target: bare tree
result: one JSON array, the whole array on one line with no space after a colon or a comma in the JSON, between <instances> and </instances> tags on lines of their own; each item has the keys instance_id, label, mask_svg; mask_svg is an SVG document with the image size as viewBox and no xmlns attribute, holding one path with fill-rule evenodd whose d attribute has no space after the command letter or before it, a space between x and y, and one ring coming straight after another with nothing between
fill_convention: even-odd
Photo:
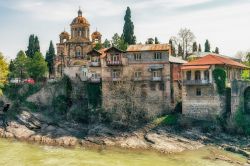
<instances>
[{"instance_id":1,"label":"bare tree","mask_svg":"<svg viewBox=\"0 0 250 166\"><path fill-rule=\"evenodd\" d=\"M188 54L188 53L192 48L192 44L195 38L195 35L192 33L190 29L184 28L185 29L180 29L178 35L179 42L181 43L183 50L183 54L182 58L185 59L187 58Z\"/></svg>"}]
</instances>

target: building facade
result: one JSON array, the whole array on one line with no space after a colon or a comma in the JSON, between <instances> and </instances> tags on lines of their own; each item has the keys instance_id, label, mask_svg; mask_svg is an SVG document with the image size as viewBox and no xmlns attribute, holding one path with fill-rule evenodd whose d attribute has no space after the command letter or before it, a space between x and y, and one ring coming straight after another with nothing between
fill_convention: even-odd
<instances>
[{"instance_id":1,"label":"building facade","mask_svg":"<svg viewBox=\"0 0 250 166\"><path fill-rule=\"evenodd\" d=\"M77 17L73 19L73 20L70 25L70 33L64 31L59 35L60 41L57 45L57 55L54 61L55 69L54 73L55 77L60 77L65 73L71 77L75 77L77 75L81 75L84 70L85 72L88 61L88 58L87 53L91 51L95 45L97 43L101 43L101 37L102 37L101 33L97 31L93 32L90 40L90 25L86 18L82 16L82 11L79 9Z\"/></svg>"},{"instance_id":2,"label":"building facade","mask_svg":"<svg viewBox=\"0 0 250 166\"><path fill-rule=\"evenodd\" d=\"M217 68L221 68L225 70L227 74L227 79L226 81L227 87L231 87L231 82L234 80L240 80L242 71L246 66L240 63L229 58L211 54L185 64L181 67L182 73L182 86L183 84L182 91L182 113L186 115L194 118L203 119L214 118L223 114L226 110L227 99L225 95L220 95L217 90L216 84L213 77L213 71Z\"/></svg>"}]
</instances>

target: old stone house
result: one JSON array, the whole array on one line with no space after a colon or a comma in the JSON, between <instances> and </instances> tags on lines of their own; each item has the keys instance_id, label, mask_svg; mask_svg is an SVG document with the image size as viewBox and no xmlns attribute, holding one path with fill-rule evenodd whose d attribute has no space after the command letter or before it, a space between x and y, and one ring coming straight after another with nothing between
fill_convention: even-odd
<instances>
[{"instance_id":1,"label":"old stone house","mask_svg":"<svg viewBox=\"0 0 250 166\"><path fill-rule=\"evenodd\" d=\"M216 84L213 78L213 70L216 68L222 68L226 71L227 75L227 79L226 81L227 87L231 87L231 82L234 80L240 80L242 71L246 66L238 62L224 56L214 55L215 54L210 54L203 57L185 64L181 67L182 73L182 86L183 84L182 93L182 113L189 116L196 118L201 118L206 119L211 117L212 118L219 116L226 111L226 100L225 96L221 95L217 92Z\"/></svg>"}]
</instances>

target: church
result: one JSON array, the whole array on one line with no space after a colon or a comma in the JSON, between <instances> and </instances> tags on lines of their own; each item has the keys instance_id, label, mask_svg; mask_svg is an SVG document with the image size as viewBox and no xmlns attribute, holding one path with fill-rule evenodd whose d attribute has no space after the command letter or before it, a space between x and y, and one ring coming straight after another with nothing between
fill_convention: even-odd
<instances>
[{"instance_id":1,"label":"church","mask_svg":"<svg viewBox=\"0 0 250 166\"><path fill-rule=\"evenodd\" d=\"M72 76L77 74L81 68L82 66L86 66L88 62L88 60L87 53L90 52L97 43L101 43L101 39L102 37L101 33L96 30L96 31L91 34L91 39L90 36L90 25L88 21L85 17L83 17L81 9L78 10L78 15L77 17L73 19L72 23L70 25L70 33L66 32L65 30L59 35L60 41L57 45L57 55L54 61L55 69L55 77L60 77L65 73L71 74Z\"/></svg>"}]
</instances>

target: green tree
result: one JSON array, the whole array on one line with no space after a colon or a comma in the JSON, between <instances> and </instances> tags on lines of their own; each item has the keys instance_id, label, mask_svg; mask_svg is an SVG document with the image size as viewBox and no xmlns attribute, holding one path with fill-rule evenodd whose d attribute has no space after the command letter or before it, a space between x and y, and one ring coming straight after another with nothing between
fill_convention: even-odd
<instances>
[{"instance_id":1,"label":"green tree","mask_svg":"<svg viewBox=\"0 0 250 166\"><path fill-rule=\"evenodd\" d=\"M110 41L107 39L106 38L103 44L104 48L108 48L112 46L111 45Z\"/></svg>"},{"instance_id":2,"label":"green tree","mask_svg":"<svg viewBox=\"0 0 250 166\"><path fill-rule=\"evenodd\" d=\"M50 43L48 51L46 52L46 56L45 60L47 63L48 68L49 72L49 79L52 73L53 75L54 69L54 59L56 55L55 52L54 46L52 41L50 41Z\"/></svg>"},{"instance_id":3,"label":"green tree","mask_svg":"<svg viewBox=\"0 0 250 166\"><path fill-rule=\"evenodd\" d=\"M202 52L201 45L199 43L198 52Z\"/></svg>"},{"instance_id":4,"label":"green tree","mask_svg":"<svg viewBox=\"0 0 250 166\"><path fill-rule=\"evenodd\" d=\"M14 73L15 69L15 65L13 60L11 60L9 66L9 76L7 77L12 78L16 77L15 76Z\"/></svg>"},{"instance_id":5,"label":"green tree","mask_svg":"<svg viewBox=\"0 0 250 166\"><path fill-rule=\"evenodd\" d=\"M169 42L169 44L171 48L171 55L176 56L176 52L172 39L170 39Z\"/></svg>"},{"instance_id":6,"label":"green tree","mask_svg":"<svg viewBox=\"0 0 250 166\"><path fill-rule=\"evenodd\" d=\"M215 49L215 53L218 54L219 54L219 48L217 46Z\"/></svg>"},{"instance_id":7,"label":"green tree","mask_svg":"<svg viewBox=\"0 0 250 166\"><path fill-rule=\"evenodd\" d=\"M37 81L38 80L39 80L44 77L46 73L48 70L47 66L47 62L45 60L43 56L40 52L36 52L33 58L30 58L28 64L28 70L29 74L33 79Z\"/></svg>"},{"instance_id":8,"label":"green tree","mask_svg":"<svg viewBox=\"0 0 250 166\"><path fill-rule=\"evenodd\" d=\"M198 51L197 42L195 42L193 43L192 52L197 52Z\"/></svg>"},{"instance_id":9,"label":"green tree","mask_svg":"<svg viewBox=\"0 0 250 166\"><path fill-rule=\"evenodd\" d=\"M22 51L19 51L14 61L12 62L14 63L13 68L14 70L12 71L12 75L16 77L20 78L21 82L24 78L27 78L28 76L28 58L24 52L25 51L20 50Z\"/></svg>"},{"instance_id":10,"label":"green tree","mask_svg":"<svg viewBox=\"0 0 250 166\"><path fill-rule=\"evenodd\" d=\"M157 37L155 37L155 41L154 39L155 44L160 44L160 43Z\"/></svg>"},{"instance_id":11,"label":"green tree","mask_svg":"<svg viewBox=\"0 0 250 166\"><path fill-rule=\"evenodd\" d=\"M98 44L97 42L95 46L94 49L99 50L102 48L102 44L98 42Z\"/></svg>"},{"instance_id":12,"label":"green tree","mask_svg":"<svg viewBox=\"0 0 250 166\"><path fill-rule=\"evenodd\" d=\"M4 84L6 83L9 71L8 66L7 60L6 60L1 52L0 53L0 96L2 95L2 91L1 89L2 89Z\"/></svg>"},{"instance_id":13,"label":"green tree","mask_svg":"<svg viewBox=\"0 0 250 166\"><path fill-rule=\"evenodd\" d=\"M147 44L154 44L154 39L152 38L148 38L146 42L144 43Z\"/></svg>"},{"instance_id":14,"label":"green tree","mask_svg":"<svg viewBox=\"0 0 250 166\"><path fill-rule=\"evenodd\" d=\"M180 44L178 46L178 56L182 56L183 54L183 50Z\"/></svg>"},{"instance_id":15,"label":"green tree","mask_svg":"<svg viewBox=\"0 0 250 166\"><path fill-rule=\"evenodd\" d=\"M206 40L205 45L205 52L210 52L210 44L208 40Z\"/></svg>"},{"instance_id":16,"label":"green tree","mask_svg":"<svg viewBox=\"0 0 250 166\"><path fill-rule=\"evenodd\" d=\"M31 35L30 35L29 39L28 48L26 52L25 52L28 57L32 58L34 56L35 52L40 52L40 48L39 41L38 37L33 34Z\"/></svg>"},{"instance_id":17,"label":"green tree","mask_svg":"<svg viewBox=\"0 0 250 166\"><path fill-rule=\"evenodd\" d=\"M134 34L134 25L131 19L131 11L129 7L127 7L126 13L124 19L125 22L123 28L123 35L122 35L124 38L124 42L130 44L135 44L136 42L136 38Z\"/></svg>"},{"instance_id":18,"label":"green tree","mask_svg":"<svg viewBox=\"0 0 250 166\"><path fill-rule=\"evenodd\" d=\"M112 38L112 44L114 47L118 47L117 48L125 51L127 48L128 44L127 44L122 36L119 36L118 32L117 34L116 32Z\"/></svg>"}]
</instances>

